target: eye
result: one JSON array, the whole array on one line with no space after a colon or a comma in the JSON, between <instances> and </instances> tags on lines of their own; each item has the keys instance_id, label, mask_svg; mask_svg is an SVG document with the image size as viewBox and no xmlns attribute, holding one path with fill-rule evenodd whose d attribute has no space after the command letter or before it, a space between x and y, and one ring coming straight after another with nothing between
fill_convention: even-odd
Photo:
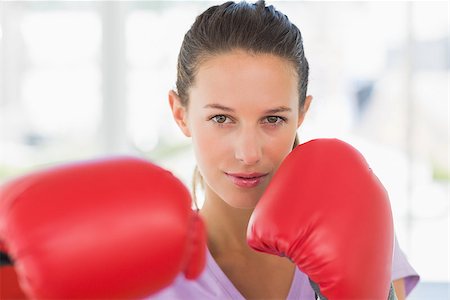
<instances>
[{"instance_id":1,"label":"eye","mask_svg":"<svg viewBox=\"0 0 450 300\"><path fill-rule=\"evenodd\" d=\"M279 117L274 116L270 116L266 118L269 124L270 123L276 123L278 121Z\"/></svg>"},{"instance_id":2,"label":"eye","mask_svg":"<svg viewBox=\"0 0 450 300\"><path fill-rule=\"evenodd\" d=\"M267 120L263 123L266 123L270 125L280 125L286 122L286 118L281 117L277 116L269 116L264 119Z\"/></svg>"},{"instance_id":3,"label":"eye","mask_svg":"<svg viewBox=\"0 0 450 300\"><path fill-rule=\"evenodd\" d=\"M211 118L211 120L212 120L216 123L221 124L230 123L225 121L230 118L226 117L228 116L222 115L216 115Z\"/></svg>"}]
</instances>

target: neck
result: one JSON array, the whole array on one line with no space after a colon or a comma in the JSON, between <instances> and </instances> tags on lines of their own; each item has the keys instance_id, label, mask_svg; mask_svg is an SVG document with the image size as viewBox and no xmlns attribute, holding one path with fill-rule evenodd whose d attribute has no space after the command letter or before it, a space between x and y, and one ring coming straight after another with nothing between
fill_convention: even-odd
<instances>
[{"instance_id":1,"label":"neck","mask_svg":"<svg viewBox=\"0 0 450 300\"><path fill-rule=\"evenodd\" d=\"M235 208L230 206L208 187L206 185L205 190L205 201L201 210L200 209L200 214L205 222L208 236L208 247L213 256L219 256L223 254L223 252L239 252L242 254L252 255L256 252L248 246L246 239L247 226L253 209L245 209Z\"/></svg>"}]
</instances>

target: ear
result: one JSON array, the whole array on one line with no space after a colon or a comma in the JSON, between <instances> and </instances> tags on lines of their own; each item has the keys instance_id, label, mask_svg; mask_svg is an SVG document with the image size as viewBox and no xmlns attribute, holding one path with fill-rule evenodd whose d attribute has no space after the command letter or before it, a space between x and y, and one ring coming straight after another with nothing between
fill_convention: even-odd
<instances>
[{"instance_id":1,"label":"ear","mask_svg":"<svg viewBox=\"0 0 450 300\"><path fill-rule=\"evenodd\" d=\"M306 96L304 105L303 106L303 107L299 113L297 127L298 129L303 122L305 117L305 116L308 111L313 98L311 95L307 95L309 96Z\"/></svg>"},{"instance_id":2,"label":"ear","mask_svg":"<svg viewBox=\"0 0 450 300\"><path fill-rule=\"evenodd\" d=\"M169 102L172 112L174 119L181 130L186 137L191 137L191 135L189 127L187 121L187 111L185 107L183 106L180 98L177 93L173 90L170 90L168 96Z\"/></svg>"}]
</instances>

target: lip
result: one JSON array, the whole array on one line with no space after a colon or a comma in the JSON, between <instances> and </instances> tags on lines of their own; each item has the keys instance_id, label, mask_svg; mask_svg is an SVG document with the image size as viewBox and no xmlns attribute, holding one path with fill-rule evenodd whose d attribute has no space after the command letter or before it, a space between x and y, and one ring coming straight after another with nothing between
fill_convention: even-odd
<instances>
[{"instance_id":1,"label":"lip","mask_svg":"<svg viewBox=\"0 0 450 300\"><path fill-rule=\"evenodd\" d=\"M230 180L237 186L243 188L252 188L257 186L261 184L264 180L267 177L268 173L225 173Z\"/></svg>"}]
</instances>

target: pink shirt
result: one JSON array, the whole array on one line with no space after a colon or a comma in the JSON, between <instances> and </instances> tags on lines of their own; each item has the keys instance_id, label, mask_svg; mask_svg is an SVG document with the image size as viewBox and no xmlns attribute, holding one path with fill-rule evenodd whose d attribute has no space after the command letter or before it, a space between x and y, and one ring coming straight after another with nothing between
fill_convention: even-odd
<instances>
[{"instance_id":1,"label":"pink shirt","mask_svg":"<svg viewBox=\"0 0 450 300\"><path fill-rule=\"evenodd\" d=\"M233 299L246 300L222 271L208 250L207 255L206 267L202 274L197 280L193 281L185 279L184 275L179 275L172 285L153 295L146 298L147 299L161 300L190 299L204 300L209 299ZM392 280L403 278L405 281L406 293L409 294L419 281L419 276L408 262L403 252L399 247L396 240L394 254ZM294 276L287 299L315 300L315 295L311 287L307 276L296 267Z\"/></svg>"}]
</instances>

